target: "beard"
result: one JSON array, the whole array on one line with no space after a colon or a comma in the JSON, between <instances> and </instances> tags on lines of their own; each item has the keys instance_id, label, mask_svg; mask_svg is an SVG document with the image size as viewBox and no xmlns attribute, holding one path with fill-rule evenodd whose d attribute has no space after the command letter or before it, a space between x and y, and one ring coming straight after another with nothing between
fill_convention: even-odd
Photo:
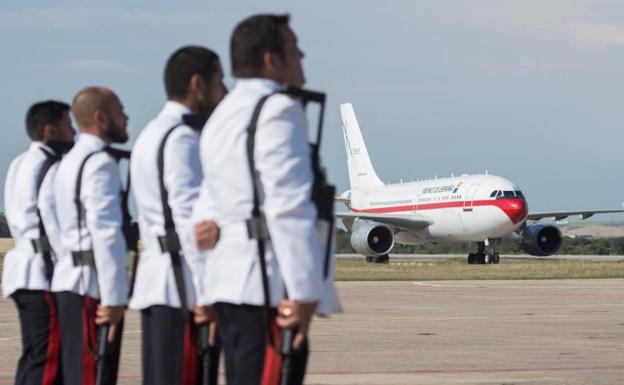
<instances>
[{"instance_id":1,"label":"beard","mask_svg":"<svg viewBox=\"0 0 624 385\"><path fill-rule=\"evenodd\" d=\"M107 133L110 141L113 143L118 143L122 144L128 141L128 136L126 128L113 122L111 118Z\"/></svg>"}]
</instances>

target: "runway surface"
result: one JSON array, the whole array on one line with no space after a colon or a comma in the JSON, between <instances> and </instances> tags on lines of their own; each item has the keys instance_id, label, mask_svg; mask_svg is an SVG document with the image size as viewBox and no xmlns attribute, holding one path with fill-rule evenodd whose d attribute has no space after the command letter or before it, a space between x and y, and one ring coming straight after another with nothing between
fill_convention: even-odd
<instances>
[{"instance_id":1,"label":"runway surface","mask_svg":"<svg viewBox=\"0 0 624 385\"><path fill-rule=\"evenodd\" d=\"M624 261L624 255L555 255L547 257L539 257L523 254L518 254L516 255L501 255L501 260L506 259L510 260L519 259L517 260L531 259L544 261L551 260L577 260L600 261ZM423 261L440 260L444 260L454 258L461 258L466 259L468 255L460 254L390 254L390 261L397 260L419 260ZM337 254L335 258L342 259L365 259L365 256L357 254Z\"/></svg>"},{"instance_id":2,"label":"runway surface","mask_svg":"<svg viewBox=\"0 0 624 385\"><path fill-rule=\"evenodd\" d=\"M328 319L317 319L312 326L312 352L307 384L500 384L622 384L624 380L624 279L596 280L391 282L339 282L338 286L346 312ZM9 300L0 300L0 384L10 384L19 351L18 325L14 306ZM120 384L140 384L140 334L137 312L129 312L124 339Z\"/></svg>"}]
</instances>

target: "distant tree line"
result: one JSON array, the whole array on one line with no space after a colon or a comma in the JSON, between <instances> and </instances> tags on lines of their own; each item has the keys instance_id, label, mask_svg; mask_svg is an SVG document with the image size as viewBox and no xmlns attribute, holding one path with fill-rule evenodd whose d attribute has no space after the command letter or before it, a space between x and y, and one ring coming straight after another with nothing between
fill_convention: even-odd
<instances>
[{"instance_id":1,"label":"distant tree line","mask_svg":"<svg viewBox=\"0 0 624 385\"><path fill-rule=\"evenodd\" d=\"M624 255L624 237L596 239L574 238L564 237L563 245L558 254L571 255ZM403 245L395 244L391 254L466 254L476 251L476 244L469 242L463 243L437 244L413 245ZM351 246L350 238L350 234L342 229L337 229L336 244L336 253L356 253ZM498 249L500 254L525 254L518 243L510 240L502 242Z\"/></svg>"}]
</instances>

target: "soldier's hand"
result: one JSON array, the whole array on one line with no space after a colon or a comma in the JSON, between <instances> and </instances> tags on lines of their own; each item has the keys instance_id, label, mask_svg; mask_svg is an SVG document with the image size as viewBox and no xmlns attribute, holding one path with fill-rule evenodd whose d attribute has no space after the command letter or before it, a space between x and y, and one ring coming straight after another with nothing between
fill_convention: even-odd
<instances>
[{"instance_id":1,"label":"soldier's hand","mask_svg":"<svg viewBox=\"0 0 624 385\"><path fill-rule=\"evenodd\" d=\"M298 349L301 347L307 335L311 321L317 306L318 302L308 303L300 303L288 300L282 300L278 306L277 311L277 324L282 328L296 328L297 332L293 340L293 348Z\"/></svg>"},{"instance_id":2,"label":"soldier's hand","mask_svg":"<svg viewBox=\"0 0 624 385\"><path fill-rule=\"evenodd\" d=\"M215 346L216 342L217 326L217 321L218 321L216 312L212 306L204 306L196 305L194 312L194 319L195 323L199 325L209 323L209 333L208 342L210 346Z\"/></svg>"},{"instance_id":3,"label":"soldier's hand","mask_svg":"<svg viewBox=\"0 0 624 385\"><path fill-rule=\"evenodd\" d=\"M220 231L219 227L216 222L211 220L209 220L200 222L195 225L195 234L196 238L197 246L200 250L208 250L213 249L216 245L219 239Z\"/></svg>"},{"instance_id":4,"label":"soldier's hand","mask_svg":"<svg viewBox=\"0 0 624 385\"><path fill-rule=\"evenodd\" d=\"M125 311L125 306L104 306L100 304L96 311L96 315L95 322L97 325L110 324L110 327L108 335L108 341L112 343L114 340L116 330L116 326L123 318Z\"/></svg>"}]
</instances>

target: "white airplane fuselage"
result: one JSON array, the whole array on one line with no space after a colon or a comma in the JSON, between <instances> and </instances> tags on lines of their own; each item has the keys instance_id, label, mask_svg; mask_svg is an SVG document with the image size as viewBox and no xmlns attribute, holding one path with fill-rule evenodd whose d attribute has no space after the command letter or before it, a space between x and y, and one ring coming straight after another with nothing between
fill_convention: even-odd
<instances>
[{"instance_id":1,"label":"white airplane fuselage","mask_svg":"<svg viewBox=\"0 0 624 385\"><path fill-rule=\"evenodd\" d=\"M445 178L370 187L356 187L341 195L350 197L350 208L352 213L391 214L408 217L413 216L430 219L431 225L419 230L400 230L395 233L395 239L398 243L407 244L438 243L464 241L472 241L479 242L485 239L504 238L522 226L528 216L528 206L525 198L512 182L502 177L490 175L466 175L458 177Z\"/></svg>"}]
</instances>

